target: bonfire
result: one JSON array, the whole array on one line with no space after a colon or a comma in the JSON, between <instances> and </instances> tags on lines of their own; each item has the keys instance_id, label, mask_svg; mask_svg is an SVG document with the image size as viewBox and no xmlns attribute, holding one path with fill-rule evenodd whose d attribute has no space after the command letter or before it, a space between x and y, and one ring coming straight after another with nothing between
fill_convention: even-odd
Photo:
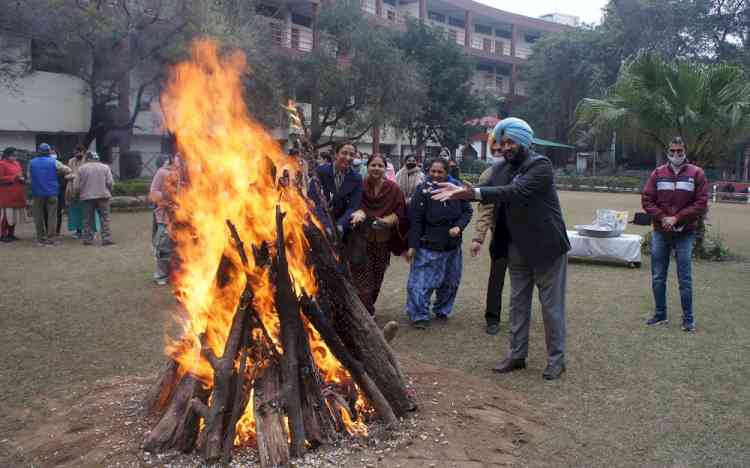
<instances>
[{"instance_id":1,"label":"bonfire","mask_svg":"<svg viewBox=\"0 0 750 468\"><path fill-rule=\"evenodd\" d=\"M143 447L148 451L198 451L206 461L230 460L235 446L257 446L261 466L282 466L312 448L333 442L342 433L366 437L369 423L378 420L390 428L416 406L407 392L404 375L381 331L364 308L350 282L344 260L316 217L304 182L316 185L313 156L307 151L300 158L287 156L270 134L248 115L241 79L248 70L245 56L238 51L222 52L216 42L204 39L193 44L191 59L173 67L162 101L166 128L175 135L182 164L182 181L170 195L173 202L170 230L176 245L177 267L171 282L180 305L180 336L166 339L167 366L145 401L154 422Z\"/></svg>"}]
</instances>

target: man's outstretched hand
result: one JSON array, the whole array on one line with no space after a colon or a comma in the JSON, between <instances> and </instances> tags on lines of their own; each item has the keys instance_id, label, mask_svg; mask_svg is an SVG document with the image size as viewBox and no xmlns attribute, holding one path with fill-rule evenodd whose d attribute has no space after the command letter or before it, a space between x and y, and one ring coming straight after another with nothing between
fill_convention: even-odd
<instances>
[{"instance_id":1,"label":"man's outstretched hand","mask_svg":"<svg viewBox=\"0 0 750 468\"><path fill-rule=\"evenodd\" d=\"M448 182L442 182L435 184L439 187L431 191L432 199L439 201L462 200L474 200L474 188L469 183L463 186L459 186Z\"/></svg>"}]
</instances>

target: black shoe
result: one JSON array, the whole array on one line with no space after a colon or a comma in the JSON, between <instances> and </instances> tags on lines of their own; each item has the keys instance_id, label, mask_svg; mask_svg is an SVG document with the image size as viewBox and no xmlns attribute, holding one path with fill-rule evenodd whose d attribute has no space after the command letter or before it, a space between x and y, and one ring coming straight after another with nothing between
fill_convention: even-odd
<instances>
[{"instance_id":1,"label":"black shoe","mask_svg":"<svg viewBox=\"0 0 750 468\"><path fill-rule=\"evenodd\" d=\"M8 241L16 241L20 240L19 238L14 235L10 235L8 236L7 237Z\"/></svg>"},{"instance_id":2,"label":"black shoe","mask_svg":"<svg viewBox=\"0 0 750 468\"><path fill-rule=\"evenodd\" d=\"M498 364L493 368L493 372L498 373L507 373L512 371L526 368L526 363L525 359L516 359L506 358Z\"/></svg>"},{"instance_id":3,"label":"black shoe","mask_svg":"<svg viewBox=\"0 0 750 468\"><path fill-rule=\"evenodd\" d=\"M430 324L430 320L426 319L427 320L418 320L413 323L414 328L421 330L424 330L428 328Z\"/></svg>"},{"instance_id":4,"label":"black shoe","mask_svg":"<svg viewBox=\"0 0 750 468\"><path fill-rule=\"evenodd\" d=\"M4 236L0 237L0 242L7 243L12 241L9 236Z\"/></svg>"},{"instance_id":5,"label":"black shoe","mask_svg":"<svg viewBox=\"0 0 750 468\"><path fill-rule=\"evenodd\" d=\"M496 335L499 333L500 329L500 325L492 323L493 324L487 324L486 329L486 333L489 335Z\"/></svg>"},{"instance_id":6,"label":"black shoe","mask_svg":"<svg viewBox=\"0 0 750 468\"><path fill-rule=\"evenodd\" d=\"M655 315L645 323L649 326L659 326L666 325L668 324L668 320L665 316L661 316Z\"/></svg>"},{"instance_id":7,"label":"black shoe","mask_svg":"<svg viewBox=\"0 0 750 468\"><path fill-rule=\"evenodd\" d=\"M443 321L444 322L448 320L450 316L441 314L435 314L435 318L439 321Z\"/></svg>"},{"instance_id":8,"label":"black shoe","mask_svg":"<svg viewBox=\"0 0 750 468\"><path fill-rule=\"evenodd\" d=\"M104 246L108 246L115 245L115 242L114 242L110 240L104 240L101 245Z\"/></svg>"},{"instance_id":9,"label":"black shoe","mask_svg":"<svg viewBox=\"0 0 750 468\"><path fill-rule=\"evenodd\" d=\"M558 364L551 364L546 367L543 373L543 378L546 380L557 380L566 369L564 363L560 363Z\"/></svg>"}]
</instances>

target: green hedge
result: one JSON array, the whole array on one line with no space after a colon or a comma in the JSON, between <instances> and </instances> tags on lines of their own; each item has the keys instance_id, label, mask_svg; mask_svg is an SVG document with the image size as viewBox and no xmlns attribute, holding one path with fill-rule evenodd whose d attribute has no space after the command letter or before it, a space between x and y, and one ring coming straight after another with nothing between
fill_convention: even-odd
<instances>
[{"instance_id":1,"label":"green hedge","mask_svg":"<svg viewBox=\"0 0 750 468\"><path fill-rule=\"evenodd\" d=\"M592 186L603 186L613 188L617 187L624 188L641 189L645 185L646 179L635 176L610 176L594 177L572 176L555 176L555 183L559 185L568 185L579 186L583 185Z\"/></svg>"},{"instance_id":2,"label":"green hedge","mask_svg":"<svg viewBox=\"0 0 750 468\"><path fill-rule=\"evenodd\" d=\"M115 183L112 195L115 196L133 196L146 195L149 193L151 181L150 179L133 179L131 180L119 181Z\"/></svg>"}]
</instances>

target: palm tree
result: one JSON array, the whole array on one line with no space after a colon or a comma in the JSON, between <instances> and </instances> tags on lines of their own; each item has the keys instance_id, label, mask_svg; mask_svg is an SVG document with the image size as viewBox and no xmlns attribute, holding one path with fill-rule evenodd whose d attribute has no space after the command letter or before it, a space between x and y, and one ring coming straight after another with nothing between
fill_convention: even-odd
<instances>
[{"instance_id":1,"label":"palm tree","mask_svg":"<svg viewBox=\"0 0 750 468\"><path fill-rule=\"evenodd\" d=\"M674 135L681 135L687 144L689 159L701 166L711 165L730 153L733 147L750 129L750 83L744 69L728 64L706 64L677 60L668 62L654 55L644 53L625 63L621 69L616 82L602 99L583 99L577 106L575 132L602 133L616 130L640 137L641 141L657 150L665 149Z\"/></svg>"}]
</instances>

